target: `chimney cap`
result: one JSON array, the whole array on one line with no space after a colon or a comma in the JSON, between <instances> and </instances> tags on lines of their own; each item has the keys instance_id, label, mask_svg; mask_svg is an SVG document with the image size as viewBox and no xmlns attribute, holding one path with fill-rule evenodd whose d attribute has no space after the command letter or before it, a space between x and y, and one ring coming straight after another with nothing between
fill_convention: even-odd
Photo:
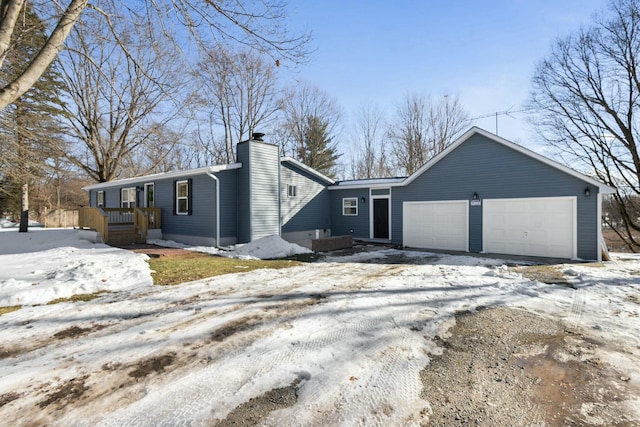
<instances>
[{"instance_id":1,"label":"chimney cap","mask_svg":"<svg viewBox=\"0 0 640 427\"><path fill-rule=\"evenodd\" d=\"M263 141L263 137L266 135L264 133L256 132L255 131L252 135L252 139L256 141Z\"/></svg>"}]
</instances>

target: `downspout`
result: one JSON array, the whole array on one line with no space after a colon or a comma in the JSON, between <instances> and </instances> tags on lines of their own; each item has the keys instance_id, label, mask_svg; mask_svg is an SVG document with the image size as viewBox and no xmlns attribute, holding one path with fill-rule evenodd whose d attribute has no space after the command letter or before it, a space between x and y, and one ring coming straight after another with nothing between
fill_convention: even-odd
<instances>
[{"instance_id":1,"label":"downspout","mask_svg":"<svg viewBox=\"0 0 640 427\"><path fill-rule=\"evenodd\" d=\"M215 225L216 229L216 247L219 248L220 246L220 202L219 204L220 198L219 194L220 184L219 180L211 171L207 171L206 174L215 181L216 193L216 221Z\"/></svg>"}]
</instances>

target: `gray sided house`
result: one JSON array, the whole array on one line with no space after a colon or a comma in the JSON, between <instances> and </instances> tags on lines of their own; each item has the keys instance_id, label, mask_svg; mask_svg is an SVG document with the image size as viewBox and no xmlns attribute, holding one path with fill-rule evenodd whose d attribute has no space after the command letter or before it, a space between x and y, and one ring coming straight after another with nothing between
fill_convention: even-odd
<instances>
[{"instance_id":1,"label":"gray sided house","mask_svg":"<svg viewBox=\"0 0 640 427\"><path fill-rule=\"evenodd\" d=\"M90 208L99 208L108 214L110 225L117 222L111 218L125 218L130 225L134 214L129 213L135 208L154 208L160 211L160 228L153 233L150 229L148 237L174 241L194 245L223 246L251 241L271 235L282 235L286 238L310 245L311 238L331 236L329 216L329 198L327 186L335 182L292 158L280 158L278 147L256 139L240 143L237 147L237 163L150 175L91 185L84 188L89 192Z\"/></svg>"},{"instance_id":2,"label":"gray sided house","mask_svg":"<svg viewBox=\"0 0 640 427\"><path fill-rule=\"evenodd\" d=\"M614 189L491 133L475 127L409 177L345 181L337 182L291 158L279 156L278 147L256 140L239 143L237 149L237 163L140 177L88 186L91 208L114 211L118 216L126 215L132 207L147 208L146 217L158 216L156 236L189 244L225 246L239 242L249 242L268 235L280 235L285 239L309 246L312 239L350 234L355 239L392 243L412 248L592 260L601 260L601 204L603 195L613 193Z\"/></svg>"}]
</instances>

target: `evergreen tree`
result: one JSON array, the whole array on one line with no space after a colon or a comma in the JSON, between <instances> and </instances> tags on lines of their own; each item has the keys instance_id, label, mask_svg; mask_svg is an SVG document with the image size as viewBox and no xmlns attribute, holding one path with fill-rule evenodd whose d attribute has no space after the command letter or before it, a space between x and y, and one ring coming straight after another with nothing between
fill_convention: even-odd
<instances>
[{"instance_id":1,"label":"evergreen tree","mask_svg":"<svg viewBox=\"0 0 640 427\"><path fill-rule=\"evenodd\" d=\"M298 147L297 158L306 165L330 177L336 176L335 169L337 159L341 156L337 152L337 148L336 144L332 144L332 139L328 133L328 129L329 123L317 116L309 116L304 119L303 141Z\"/></svg>"},{"instance_id":2,"label":"evergreen tree","mask_svg":"<svg viewBox=\"0 0 640 427\"><path fill-rule=\"evenodd\" d=\"M14 184L0 189L9 199L20 200L20 232L28 231L29 207L29 186L35 177L41 176L45 171L48 159L55 155L59 141L56 137L58 130L56 117L62 113L60 94L63 90L64 86L56 69L56 63L53 63L33 86L9 106L2 111L0 118L0 130L4 148L3 181ZM23 72L47 40L45 24L40 20L28 3L22 11L21 19L17 23L12 38L12 48L4 60L0 74L9 81L16 76ZM19 192L14 191L18 182Z\"/></svg>"}]
</instances>

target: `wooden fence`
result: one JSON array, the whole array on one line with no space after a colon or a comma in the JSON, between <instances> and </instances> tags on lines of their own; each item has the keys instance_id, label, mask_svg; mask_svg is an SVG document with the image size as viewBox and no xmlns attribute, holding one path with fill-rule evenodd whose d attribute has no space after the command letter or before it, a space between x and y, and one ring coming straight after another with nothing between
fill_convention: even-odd
<instances>
[{"instance_id":1,"label":"wooden fence","mask_svg":"<svg viewBox=\"0 0 640 427\"><path fill-rule=\"evenodd\" d=\"M79 214L77 209L57 209L45 211L44 216L44 223L45 227L64 228L78 227L79 221Z\"/></svg>"}]
</instances>

